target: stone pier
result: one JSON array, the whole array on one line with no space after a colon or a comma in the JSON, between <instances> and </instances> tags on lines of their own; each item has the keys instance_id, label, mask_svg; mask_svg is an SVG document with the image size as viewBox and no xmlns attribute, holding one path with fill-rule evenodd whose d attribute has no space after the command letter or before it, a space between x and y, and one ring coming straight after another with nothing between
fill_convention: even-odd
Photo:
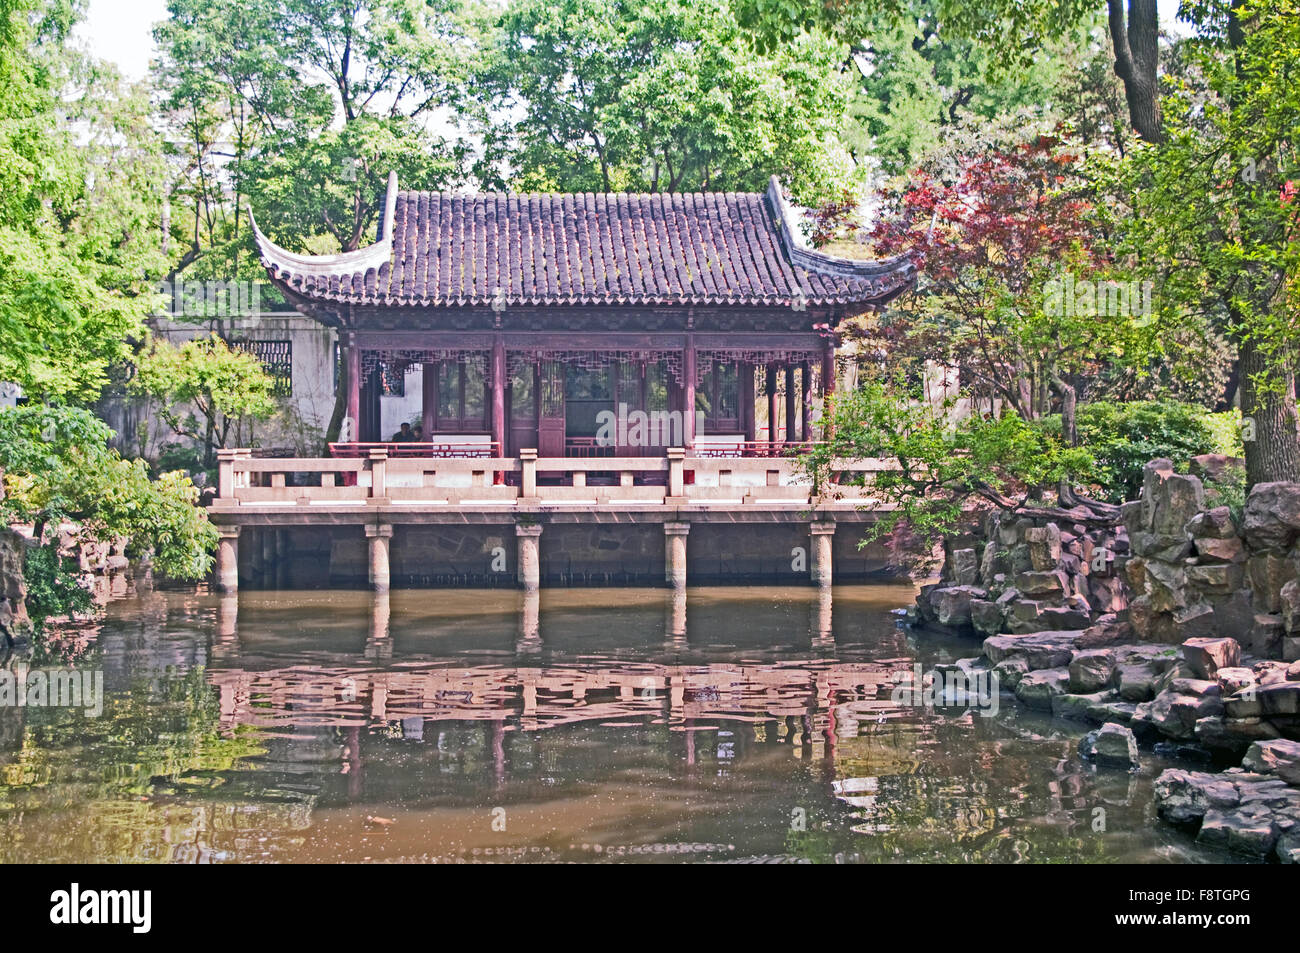
<instances>
[{"instance_id":1,"label":"stone pier","mask_svg":"<svg viewBox=\"0 0 1300 953\"><path fill-rule=\"evenodd\" d=\"M515 528L516 532L518 552L517 556L519 585L526 591L536 591L540 586L540 538L543 527L539 524L517 524Z\"/></svg>"},{"instance_id":2,"label":"stone pier","mask_svg":"<svg viewBox=\"0 0 1300 953\"><path fill-rule=\"evenodd\" d=\"M687 539L691 524L683 522L665 522L663 526L665 537L665 582L676 590L685 588L687 581Z\"/></svg>"},{"instance_id":3,"label":"stone pier","mask_svg":"<svg viewBox=\"0 0 1300 953\"><path fill-rule=\"evenodd\" d=\"M835 522L815 522L810 525L811 549L810 571L812 582L819 586L831 586L833 577L833 542L836 526Z\"/></svg>"},{"instance_id":4,"label":"stone pier","mask_svg":"<svg viewBox=\"0 0 1300 953\"><path fill-rule=\"evenodd\" d=\"M365 526L365 532L369 542L369 570L368 574L370 587L377 592L387 591L390 587L390 543L393 533L393 526L386 524L378 524Z\"/></svg>"},{"instance_id":5,"label":"stone pier","mask_svg":"<svg viewBox=\"0 0 1300 953\"><path fill-rule=\"evenodd\" d=\"M218 528L220 536L216 556L215 579L217 591L231 593L237 591L239 582L238 559L238 543L241 527L235 524L234 526L222 526Z\"/></svg>"}]
</instances>

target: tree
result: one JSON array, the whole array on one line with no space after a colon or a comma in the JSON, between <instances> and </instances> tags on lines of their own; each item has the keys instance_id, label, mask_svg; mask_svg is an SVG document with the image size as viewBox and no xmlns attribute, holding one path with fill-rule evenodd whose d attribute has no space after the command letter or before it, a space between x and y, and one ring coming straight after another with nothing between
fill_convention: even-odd
<instances>
[{"instance_id":1,"label":"tree","mask_svg":"<svg viewBox=\"0 0 1300 953\"><path fill-rule=\"evenodd\" d=\"M950 184L923 170L903 185L873 231L874 244L884 255L910 250L922 260L922 279L870 333L869 347L882 350L892 361L911 354L958 369L969 392L999 400L1027 421L1061 410L1066 442L1074 443L1074 408L1084 381L1108 361L1138 361L1153 347L1155 325L1146 326L1150 301L1099 248L1090 190L1081 183L1081 158L1058 137L1044 135L1008 150L958 157L958 177Z\"/></svg>"},{"instance_id":2,"label":"tree","mask_svg":"<svg viewBox=\"0 0 1300 953\"><path fill-rule=\"evenodd\" d=\"M1088 479L1095 466L1089 451L1069 446L1045 428L1036 426L1011 411L998 415L975 415L953 422L947 406L907 399L901 381L888 379L868 381L836 402L830 439L815 445L800 461L823 496L834 492L837 459L878 459L887 465L879 472L856 479L870 479L871 495L884 504L868 538L886 536L902 523L923 540L957 533L972 507L990 506L1018 514L1100 525L1112 525L1118 518L1117 508L1089 501L1090 505L1066 508L1051 499L1052 489Z\"/></svg>"},{"instance_id":3,"label":"tree","mask_svg":"<svg viewBox=\"0 0 1300 953\"><path fill-rule=\"evenodd\" d=\"M1300 4L1235 1L1228 3L1196 3L1189 11L1208 27L1188 43L1189 57L1205 79L1211 94L1207 99L1185 83L1165 103L1166 138L1161 143L1136 151L1117 169L1116 178L1126 204L1116 214L1115 229L1156 284L1160 301L1189 312L1224 318L1227 332L1238 348L1247 476L1250 483L1300 478L1300 453L1295 388L1300 330L1296 277L1300 267L1300 203L1296 203L1296 134L1300 127L1300 89L1295 68L1300 59Z\"/></svg>"},{"instance_id":4,"label":"tree","mask_svg":"<svg viewBox=\"0 0 1300 953\"><path fill-rule=\"evenodd\" d=\"M1030 66L1037 55L1098 10L1102 0L993 0L977 4L963 0L934 0L921 4L924 21L951 35L968 38L991 53L990 64L997 71ZM1160 140L1159 84L1159 29L1157 0L1105 0L1105 10L1111 38L1115 72L1123 82L1132 126L1141 137L1152 142ZM861 34L863 23L883 14L904 21L917 15L916 4L907 0L848 0L836 3L804 3L799 0L736 0L742 21L761 31L771 44L782 41L798 30L821 27L846 35Z\"/></svg>"},{"instance_id":5,"label":"tree","mask_svg":"<svg viewBox=\"0 0 1300 953\"><path fill-rule=\"evenodd\" d=\"M509 181L522 190L632 191L762 190L773 172L785 176L797 198L810 203L853 184L853 165L837 141L851 86L842 69L841 44L824 37L802 36L766 55L758 54L722 0L656 0L652 3L612 0L520 0L505 12L478 84L487 152L480 169L485 180Z\"/></svg>"},{"instance_id":6,"label":"tree","mask_svg":"<svg viewBox=\"0 0 1300 953\"><path fill-rule=\"evenodd\" d=\"M136 361L136 372L130 388L137 393L156 398L161 402L160 415L175 432L199 441L204 449L204 467L215 466L216 448L225 447L233 428L246 419L266 419L274 413L273 382L256 356L231 347L215 334L176 346L157 339Z\"/></svg>"},{"instance_id":7,"label":"tree","mask_svg":"<svg viewBox=\"0 0 1300 953\"><path fill-rule=\"evenodd\" d=\"M46 528L71 520L88 539L113 540L125 538L136 554L152 549L154 564L162 574L179 579L202 579L210 567L218 534L197 504L198 492L189 480L179 473L166 474L156 481L150 479L143 461L126 461L107 446L112 431L86 409L29 405L0 411L0 468L3 472L4 495L0 502L0 516L7 522L32 522L37 543L43 540Z\"/></svg>"}]
</instances>

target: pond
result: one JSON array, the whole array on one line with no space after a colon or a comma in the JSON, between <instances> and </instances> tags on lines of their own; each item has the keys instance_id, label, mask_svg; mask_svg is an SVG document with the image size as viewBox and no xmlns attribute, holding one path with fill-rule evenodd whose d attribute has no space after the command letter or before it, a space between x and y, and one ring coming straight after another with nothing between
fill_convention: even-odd
<instances>
[{"instance_id":1,"label":"pond","mask_svg":"<svg viewBox=\"0 0 1300 953\"><path fill-rule=\"evenodd\" d=\"M1136 774L1081 763L1075 747L1086 726L1025 711L1007 694L982 707L933 709L898 701L896 674L978 654L977 641L902 629L894 612L916 594L907 584L812 588L587 589L545 590L539 596L499 590L253 592L223 598L201 591L140 591L112 603L102 624L61 636L56 648L80 670L103 672L102 713L66 708L0 707L0 860L7 862L250 862L811 861L1172 862L1228 860L1156 821L1150 799L1153 777L1178 762L1146 752ZM37 655L25 664L50 668L66 662Z\"/></svg>"}]
</instances>

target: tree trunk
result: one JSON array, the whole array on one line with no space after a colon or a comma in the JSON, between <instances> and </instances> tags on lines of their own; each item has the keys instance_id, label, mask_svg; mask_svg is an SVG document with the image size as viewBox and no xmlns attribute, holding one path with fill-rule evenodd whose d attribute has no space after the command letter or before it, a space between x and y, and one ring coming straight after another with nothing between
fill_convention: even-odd
<instances>
[{"instance_id":1,"label":"tree trunk","mask_svg":"<svg viewBox=\"0 0 1300 953\"><path fill-rule=\"evenodd\" d=\"M1300 480L1300 434L1298 430L1294 378L1289 374L1277 374L1252 340L1247 338L1239 346L1241 374L1240 389L1247 477L1248 486L1266 482ZM1275 389L1261 389L1256 380L1257 375L1266 375L1278 382Z\"/></svg>"},{"instance_id":2,"label":"tree trunk","mask_svg":"<svg viewBox=\"0 0 1300 953\"><path fill-rule=\"evenodd\" d=\"M342 359L342 351L340 355L338 371L338 386L336 390L335 402L325 436L326 444L339 441L342 422L346 414L349 389L349 382L347 361Z\"/></svg>"},{"instance_id":3,"label":"tree trunk","mask_svg":"<svg viewBox=\"0 0 1300 953\"><path fill-rule=\"evenodd\" d=\"M1132 126L1139 136L1147 142L1158 143L1163 139L1158 97L1159 32L1157 0L1129 0L1126 24L1123 0L1107 0L1108 18L1115 58L1115 72L1123 83Z\"/></svg>"}]
</instances>

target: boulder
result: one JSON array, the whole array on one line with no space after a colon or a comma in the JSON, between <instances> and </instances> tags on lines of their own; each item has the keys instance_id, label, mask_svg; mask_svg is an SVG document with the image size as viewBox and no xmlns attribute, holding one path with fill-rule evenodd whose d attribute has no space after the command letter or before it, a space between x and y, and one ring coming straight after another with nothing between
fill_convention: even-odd
<instances>
[{"instance_id":1,"label":"boulder","mask_svg":"<svg viewBox=\"0 0 1300 953\"><path fill-rule=\"evenodd\" d=\"M997 635L984 640L983 647L985 656L995 665L1009 658L1018 657L1025 661L1027 671L1067 666L1074 655L1074 632L1050 631L1026 635Z\"/></svg>"},{"instance_id":2,"label":"boulder","mask_svg":"<svg viewBox=\"0 0 1300 953\"><path fill-rule=\"evenodd\" d=\"M1215 564L1188 566L1185 573L1187 584L1203 593L1219 595L1228 595L1241 587L1244 577L1244 569L1240 564L1228 563L1213 563Z\"/></svg>"},{"instance_id":3,"label":"boulder","mask_svg":"<svg viewBox=\"0 0 1300 953\"><path fill-rule=\"evenodd\" d=\"M1267 717L1272 715L1289 716L1300 715L1300 682L1288 681L1281 681L1261 686L1256 691L1262 714Z\"/></svg>"},{"instance_id":4,"label":"boulder","mask_svg":"<svg viewBox=\"0 0 1300 953\"><path fill-rule=\"evenodd\" d=\"M1192 457L1189 462L1189 472L1205 481L1220 481L1234 469L1244 469L1245 463L1244 458L1222 454L1208 453Z\"/></svg>"},{"instance_id":5,"label":"boulder","mask_svg":"<svg viewBox=\"0 0 1300 953\"><path fill-rule=\"evenodd\" d=\"M1284 551L1290 548L1300 536L1300 483L1290 482L1257 483L1249 493L1244 509L1242 523L1242 533L1251 549L1257 551Z\"/></svg>"},{"instance_id":6,"label":"boulder","mask_svg":"<svg viewBox=\"0 0 1300 953\"><path fill-rule=\"evenodd\" d=\"M1083 721L1091 721L1106 720L1096 718L1092 713L1107 703L1115 700L1116 696L1113 691L1109 690L1085 694L1070 693L1053 696L1051 700L1053 716L1070 720Z\"/></svg>"},{"instance_id":7,"label":"boulder","mask_svg":"<svg viewBox=\"0 0 1300 953\"><path fill-rule=\"evenodd\" d=\"M1010 657L1000 661L993 667L993 672L997 679L999 685L1013 692L1020 679L1029 671L1027 661L1022 657Z\"/></svg>"},{"instance_id":8,"label":"boulder","mask_svg":"<svg viewBox=\"0 0 1300 953\"><path fill-rule=\"evenodd\" d=\"M1236 807L1240 801L1240 796L1235 784L1220 775L1176 769L1167 769L1155 780L1154 795L1158 815L1168 821L1177 824L1193 824L1202 820L1210 809L1221 810Z\"/></svg>"},{"instance_id":9,"label":"boulder","mask_svg":"<svg viewBox=\"0 0 1300 953\"><path fill-rule=\"evenodd\" d=\"M1279 591L1279 597L1283 632L1288 636L1293 636L1300 633L1300 580L1293 579L1286 582Z\"/></svg>"},{"instance_id":10,"label":"boulder","mask_svg":"<svg viewBox=\"0 0 1300 953\"><path fill-rule=\"evenodd\" d=\"M1266 658L1285 657L1284 648L1284 624L1280 614L1258 613L1253 616L1253 623L1247 635L1247 644L1252 654Z\"/></svg>"},{"instance_id":11,"label":"boulder","mask_svg":"<svg viewBox=\"0 0 1300 953\"><path fill-rule=\"evenodd\" d=\"M1190 740L1194 738L1197 721L1203 718L1224 714L1224 704L1217 694L1204 696L1167 691L1156 696L1152 701L1138 704L1131 723L1135 728L1150 729L1177 740Z\"/></svg>"},{"instance_id":12,"label":"boulder","mask_svg":"<svg viewBox=\"0 0 1300 953\"><path fill-rule=\"evenodd\" d=\"M1268 806L1250 804L1231 810L1210 809L1206 812L1196 839L1201 843L1265 859L1272 854L1280 834L1274 818L1274 813Z\"/></svg>"},{"instance_id":13,"label":"boulder","mask_svg":"<svg viewBox=\"0 0 1300 953\"><path fill-rule=\"evenodd\" d=\"M953 580L960 586L973 586L977 580L979 565L975 550L971 548L961 548L953 551L949 559Z\"/></svg>"},{"instance_id":14,"label":"boulder","mask_svg":"<svg viewBox=\"0 0 1300 953\"><path fill-rule=\"evenodd\" d=\"M1210 538L1198 538L1193 541L1193 547L1196 554L1202 563L1216 563L1239 564L1246 560L1246 552L1244 544L1239 537L1234 536L1226 539Z\"/></svg>"},{"instance_id":15,"label":"boulder","mask_svg":"<svg viewBox=\"0 0 1300 953\"><path fill-rule=\"evenodd\" d=\"M1253 742L1241 762L1242 769L1264 774L1274 774L1293 785L1300 784L1300 742L1280 739L1272 739Z\"/></svg>"},{"instance_id":16,"label":"boulder","mask_svg":"<svg viewBox=\"0 0 1300 953\"><path fill-rule=\"evenodd\" d=\"M967 585L945 586L935 590L931 595L931 603L934 609L935 621L940 625L957 628L969 627L971 623L970 603L973 598L985 599L987 595L986 590Z\"/></svg>"},{"instance_id":17,"label":"boulder","mask_svg":"<svg viewBox=\"0 0 1300 953\"><path fill-rule=\"evenodd\" d=\"M970 599L969 608L972 627L979 633L983 635L995 635L1003 632L1004 620L1003 610L997 603L981 599Z\"/></svg>"},{"instance_id":18,"label":"boulder","mask_svg":"<svg viewBox=\"0 0 1300 953\"><path fill-rule=\"evenodd\" d=\"M1117 767L1132 771L1138 767L1138 747L1136 739L1132 731L1123 725L1108 723L1089 733L1079 743L1079 753L1083 759L1102 766Z\"/></svg>"},{"instance_id":19,"label":"boulder","mask_svg":"<svg viewBox=\"0 0 1300 953\"><path fill-rule=\"evenodd\" d=\"M1222 696L1229 696L1255 685L1257 680L1252 669L1243 667L1225 667L1219 669L1216 676Z\"/></svg>"},{"instance_id":20,"label":"boulder","mask_svg":"<svg viewBox=\"0 0 1300 953\"><path fill-rule=\"evenodd\" d=\"M1096 692L1109 686L1114 672L1114 651L1105 648L1084 650L1076 653L1068 665L1071 691L1080 694Z\"/></svg>"},{"instance_id":21,"label":"boulder","mask_svg":"<svg viewBox=\"0 0 1300 953\"><path fill-rule=\"evenodd\" d=\"M1195 514L1185 525L1184 529L1187 534L1195 539L1198 546L1203 539L1239 539L1229 506L1220 506Z\"/></svg>"},{"instance_id":22,"label":"boulder","mask_svg":"<svg viewBox=\"0 0 1300 953\"><path fill-rule=\"evenodd\" d=\"M1300 574L1294 559L1285 553L1263 552L1250 555L1246 563L1246 578L1254 596L1256 606L1269 613L1280 613L1282 604L1281 592L1287 583L1297 579Z\"/></svg>"},{"instance_id":23,"label":"boulder","mask_svg":"<svg viewBox=\"0 0 1300 953\"><path fill-rule=\"evenodd\" d=\"M1049 571L1055 569L1061 557L1062 549L1060 528L1054 523L1049 523L1042 527L1029 527L1023 531L1023 542L1027 545L1030 568L1036 571Z\"/></svg>"},{"instance_id":24,"label":"boulder","mask_svg":"<svg viewBox=\"0 0 1300 953\"><path fill-rule=\"evenodd\" d=\"M1240 661L1240 644L1233 638L1190 638L1183 643L1183 655L1186 663L1196 677L1214 681L1220 668L1237 667Z\"/></svg>"},{"instance_id":25,"label":"boulder","mask_svg":"<svg viewBox=\"0 0 1300 953\"><path fill-rule=\"evenodd\" d=\"M1051 668L1030 671L1023 676L1016 685L1015 692L1016 698L1028 708L1051 712L1053 697L1067 693L1069 680L1068 671L1064 668Z\"/></svg>"}]
</instances>

